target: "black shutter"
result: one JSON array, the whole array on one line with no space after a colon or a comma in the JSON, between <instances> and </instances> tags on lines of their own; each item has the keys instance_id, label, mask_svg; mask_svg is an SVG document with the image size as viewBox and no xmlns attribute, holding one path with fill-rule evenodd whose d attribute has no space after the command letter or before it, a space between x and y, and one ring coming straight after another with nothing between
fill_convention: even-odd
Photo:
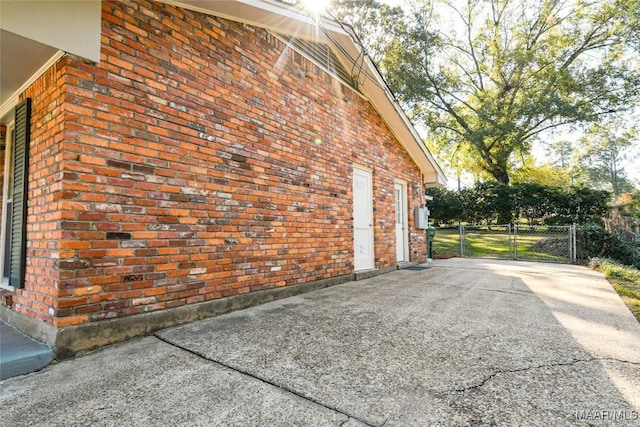
<instances>
[{"instance_id":1,"label":"black shutter","mask_svg":"<svg viewBox=\"0 0 640 427\"><path fill-rule=\"evenodd\" d=\"M27 205L28 163L29 158L28 153L30 138L31 99L27 98L15 108L15 125L13 147L13 196L11 226L10 264L9 285L21 289L24 285L26 257L26 227Z\"/></svg>"}]
</instances>

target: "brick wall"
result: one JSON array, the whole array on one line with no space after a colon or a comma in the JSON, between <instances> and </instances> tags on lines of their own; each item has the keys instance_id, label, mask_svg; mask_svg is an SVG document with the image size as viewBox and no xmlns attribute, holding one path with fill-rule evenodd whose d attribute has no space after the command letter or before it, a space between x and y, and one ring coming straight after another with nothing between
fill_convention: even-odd
<instances>
[{"instance_id":1,"label":"brick wall","mask_svg":"<svg viewBox=\"0 0 640 427\"><path fill-rule=\"evenodd\" d=\"M63 216L59 199L63 174L62 170L64 163L61 146L64 138L63 124L66 119L63 109L65 86L65 60L51 66L21 97L32 97L31 142L29 149L27 219L27 264L24 289L16 290L14 298L16 310L34 318L51 322L57 314L57 298L68 296L72 291L58 288L60 274L57 267L60 257L75 255L60 251L61 239L65 238L58 225Z\"/></svg>"},{"instance_id":2,"label":"brick wall","mask_svg":"<svg viewBox=\"0 0 640 427\"><path fill-rule=\"evenodd\" d=\"M410 187L421 180L418 170L369 103L261 29L154 2L138 1L104 1L101 61L95 65L67 56L47 74L49 85L38 82L26 93L34 99L34 155L30 179L28 270L25 290L18 291L17 309L61 326L146 312L270 288L353 273L351 178L354 163L373 169L376 267L395 266L394 178L408 181L410 210L419 204ZM410 219L411 260L425 260L424 233L414 229Z\"/></svg>"}]
</instances>

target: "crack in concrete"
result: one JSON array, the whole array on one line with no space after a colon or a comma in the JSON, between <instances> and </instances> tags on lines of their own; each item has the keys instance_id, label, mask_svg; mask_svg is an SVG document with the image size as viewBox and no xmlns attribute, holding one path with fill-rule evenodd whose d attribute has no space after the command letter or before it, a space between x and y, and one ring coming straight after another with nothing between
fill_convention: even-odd
<instances>
[{"instance_id":1,"label":"crack in concrete","mask_svg":"<svg viewBox=\"0 0 640 427\"><path fill-rule=\"evenodd\" d=\"M444 283L437 283L435 284L442 287L455 288L460 289L466 291L474 290L481 291L498 292L512 294L520 296L531 297L539 298L539 296L532 292L525 291L519 290L513 287L513 283L509 288L502 289L482 287L470 286L453 285ZM460 297L460 293L440 298L440 300L449 300L456 299Z\"/></svg>"},{"instance_id":2,"label":"crack in concrete","mask_svg":"<svg viewBox=\"0 0 640 427\"><path fill-rule=\"evenodd\" d=\"M198 357L209 362L214 363L233 371L258 380L266 384L277 388L302 399L347 417L347 419L339 425L342 426L347 423L351 418L369 427L379 427L375 425L354 416L348 414L337 408L328 405L308 396L302 394L292 389L255 375L249 372L222 362L211 358L204 354L180 345L160 336L156 334L153 334L154 337L162 342Z\"/></svg>"},{"instance_id":3,"label":"crack in concrete","mask_svg":"<svg viewBox=\"0 0 640 427\"><path fill-rule=\"evenodd\" d=\"M506 374L524 372L544 368L551 368L561 366L572 366L578 363L589 363L597 361L610 361L635 365L640 366L640 362L635 362L626 360L622 360L614 358L593 358L589 359L577 359L567 362L563 362L533 366L509 370L498 370L492 373L475 385L454 389L448 392L465 392L483 387L488 381L501 374Z\"/></svg>"},{"instance_id":4,"label":"crack in concrete","mask_svg":"<svg viewBox=\"0 0 640 427\"><path fill-rule=\"evenodd\" d=\"M326 404L309 396L307 396L295 390L261 377L239 368L211 358L204 354L180 345L158 335L152 335L159 340L167 344L191 354L209 362L214 363L233 371L255 379L312 403L347 417L347 419L339 424L341 427L348 423L351 418L366 426L373 427L384 427L389 420L388 418L379 426L363 420L357 417L350 415L335 407ZM477 384L442 392L438 392L432 395L442 397L443 394L454 392L462 393L480 388L498 375L523 372L544 368L550 368L564 366L572 366L578 363L589 363L599 361L608 361L635 365L640 366L640 362L610 358L593 358L589 359L576 359L569 361L525 367L516 369L498 370L485 377Z\"/></svg>"},{"instance_id":5,"label":"crack in concrete","mask_svg":"<svg viewBox=\"0 0 640 427\"><path fill-rule=\"evenodd\" d=\"M501 289L485 288L476 288L479 290L494 292L498 292L505 293L522 296L539 298L536 294L532 293L529 292L529 293L516 290Z\"/></svg>"}]
</instances>

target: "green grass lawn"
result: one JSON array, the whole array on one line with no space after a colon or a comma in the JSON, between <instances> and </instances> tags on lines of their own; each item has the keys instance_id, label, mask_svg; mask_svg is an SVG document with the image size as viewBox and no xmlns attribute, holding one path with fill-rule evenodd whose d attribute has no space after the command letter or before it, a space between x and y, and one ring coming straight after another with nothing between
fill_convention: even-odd
<instances>
[{"instance_id":1,"label":"green grass lawn","mask_svg":"<svg viewBox=\"0 0 640 427\"><path fill-rule=\"evenodd\" d=\"M465 248L464 255L471 257L511 258L511 250L509 242L509 235L505 232L499 231L477 230L466 230L465 235Z\"/></svg>"},{"instance_id":2,"label":"green grass lawn","mask_svg":"<svg viewBox=\"0 0 640 427\"><path fill-rule=\"evenodd\" d=\"M563 233L535 233L519 232L517 243L517 258L553 262L568 262L568 251L565 251L567 235ZM511 258L516 248L509 245L508 235L505 231L499 230L475 229L467 229L465 233L465 243L464 256L475 257ZM458 228L441 228L436 231L434 242L434 258L446 258L460 255L460 236Z\"/></svg>"},{"instance_id":3,"label":"green grass lawn","mask_svg":"<svg viewBox=\"0 0 640 427\"><path fill-rule=\"evenodd\" d=\"M458 228L453 228L449 229L445 228L441 228L436 230L433 246L434 257L439 258L445 258L457 256L460 256L460 236Z\"/></svg>"},{"instance_id":4,"label":"green grass lawn","mask_svg":"<svg viewBox=\"0 0 640 427\"><path fill-rule=\"evenodd\" d=\"M570 262L568 248L568 236L564 233L555 233L535 234L519 233L517 237L517 258L552 262ZM548 250L540 250L546 247Z\"/></svg>"},{"instance_id":5,"label":"green grass lawn","mask_svg":"<svg viewBox=\"0 0 640 427\"><path fill-rule=\"evenodd\" d=\"M603 272L610 283L637 320L640 321L640 271L631 267L625 266L610 260L598 258L594 258L590 260L589 266L594 269Z\"/></svg>"}]
</instances>

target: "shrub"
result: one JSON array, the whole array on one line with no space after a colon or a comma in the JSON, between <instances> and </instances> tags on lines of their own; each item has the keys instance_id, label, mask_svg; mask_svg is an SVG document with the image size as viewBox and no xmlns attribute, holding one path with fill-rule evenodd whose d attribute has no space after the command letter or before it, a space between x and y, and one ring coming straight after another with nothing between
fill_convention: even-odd
<instances>
[{"instance_id":1,"label":"shrub","mask_svg":"<svg viewBox=\"0 0 640 427\"><path fill-rule=\"evenodd\" d=\"M607 232L603 227L597 224L591 223L578 228L576 235L577 257L580 260L587 260L591 258L608 258L629 266L640 267L640 250L636 244L621 239L617 236Z\"/></svg>"},{"instance_id":2,"label":"shrub","mask_svg":"<svg viewBox=\"0 0 640 427\"><path fill-rule=\"evenodd\" d=\"M445 189L431 189L427 192L434 198L429 204L432 219L436 225L461 222L471 224L503 224L527 218L534 222L552 225L564 225L597 221L606 214L608 201L610 196L607 192L580 187L562 188L529 183L509 185L493 182L480 183L476 187L453 191Z\"/></svg>"}]
</instances>

